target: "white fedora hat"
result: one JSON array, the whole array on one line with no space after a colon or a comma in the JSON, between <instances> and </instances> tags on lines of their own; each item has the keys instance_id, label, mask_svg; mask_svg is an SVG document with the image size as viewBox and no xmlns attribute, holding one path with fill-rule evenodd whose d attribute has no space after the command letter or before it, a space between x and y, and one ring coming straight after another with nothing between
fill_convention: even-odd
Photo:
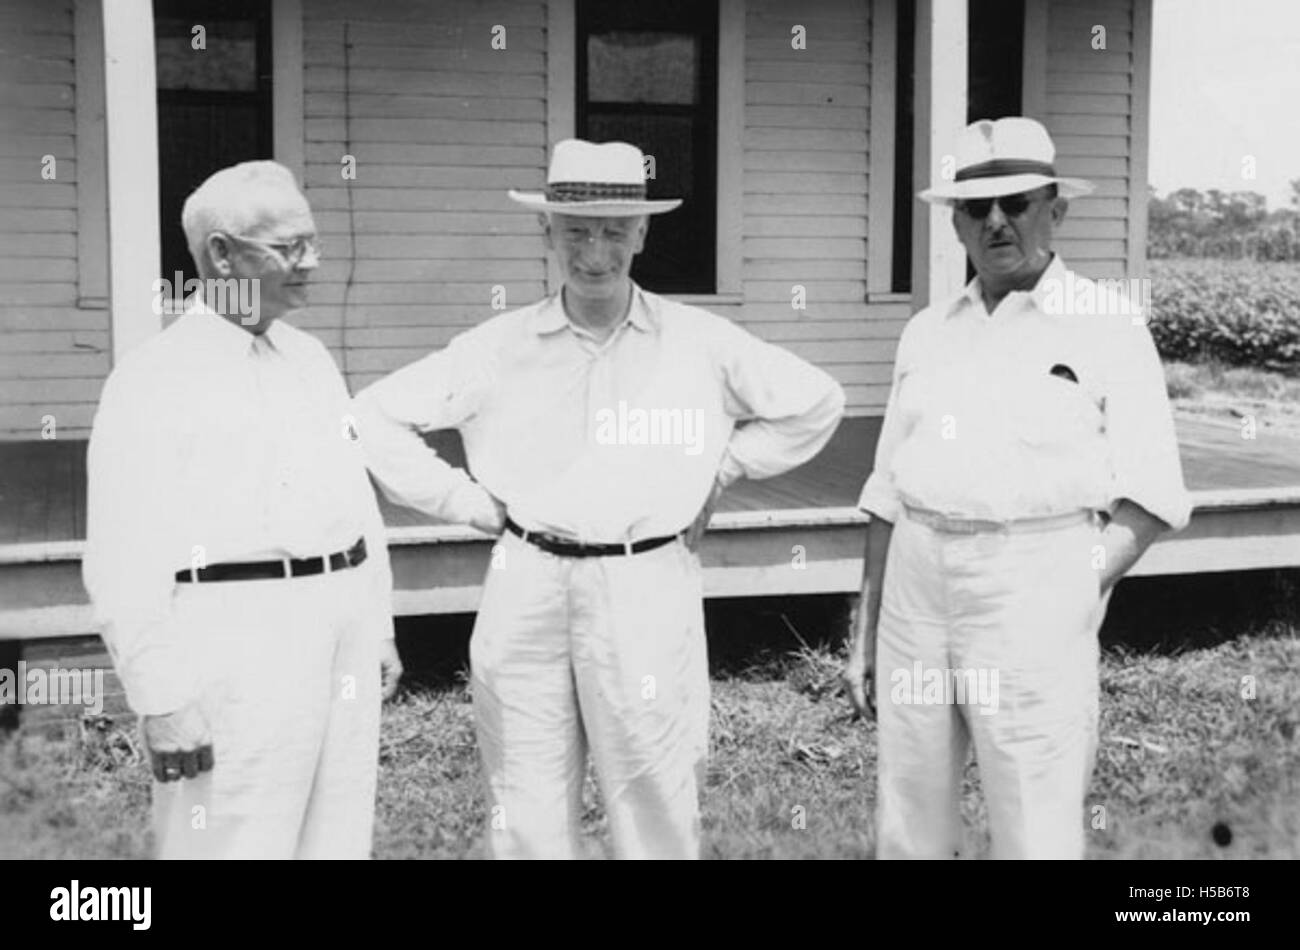
<instances>
[{"instance_id":1,"label":"white fedora hat","mask_svg":"<svg viewBox=\"0 0 1300 950\"><path fill-rule=\"evenodd\" d=\"M1023 117L1007 117L996 120L981 120L969 125L963 130L957 144L954 180L941 182L919 193L920 198L929 203L950 205L958 200L996 197L1029 191L1050 184L1057 184L1059 196L1069 198L1091 193L1093 185L1084 179L1059 177L1054 169L1055 147L1046 129L1036 120Z\"/></svg>"},{"instance_id":2,"label":"white fedora hat","mask_svg":"<svg viewBox=\"0 0 1300 950\"><path fill-rule=\"evenodd\" d=\"M644 157L640 149L625 142L593 143L576 138L557 142L552 153L545 193L508 191L511 199L536 212L555 212L579 216L617 217L662 213L673 210L682 204L681 199L647 200Z\"/></svg>"}]
</instances>

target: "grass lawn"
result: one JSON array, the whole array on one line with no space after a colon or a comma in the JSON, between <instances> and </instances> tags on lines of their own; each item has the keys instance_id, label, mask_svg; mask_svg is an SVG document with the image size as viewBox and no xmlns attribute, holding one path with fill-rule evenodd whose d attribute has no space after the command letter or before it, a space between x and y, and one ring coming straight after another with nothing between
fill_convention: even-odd
<instances>
[{"instance_id":1,"label":"grass lawn","mask_svg":"<svg viewBox=\"0 0 1300 950\"><path fill-rule=\"evenodd\" d=\"M1300 857L1300 625L1297 572L1147 579L1128 582L1117 591L1103 643L1101 740L1088 805L1099 826L1089 831L1088 854L1097 858ZM830 597L710 603L710 641L713 678L712 752L703 803L705 855L714 858L853 858L873 856L875 726L850 720L836 684L840 661L834 635L843 602ZM383 859L480 857L484 811L463 662L467 625L463 619L437 630L403 630L401 644L414 672L384 719L375 854ZM59 740L24 731L0 743L0 857L137 857L145 855L148 782L134 735L126 723ZM603 854L603 816L595 786L589 778L585 824L593 857ZM967 770L965 810L983 854L984 810L974 767ZM1232 834L1226 846L1212 840L1216 824ZM1243 698L1244 677L1254 677L1254 698Z\"/></svg>"}]
</instances>

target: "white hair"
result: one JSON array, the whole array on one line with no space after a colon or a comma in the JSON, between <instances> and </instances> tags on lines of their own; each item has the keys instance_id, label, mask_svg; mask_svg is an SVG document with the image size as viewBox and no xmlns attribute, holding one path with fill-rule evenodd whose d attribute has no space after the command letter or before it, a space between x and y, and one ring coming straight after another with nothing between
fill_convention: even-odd
<instances>
[{"instance_id":1,"label":"white hair","mask_svg":"<svg viewBox=\"0 0 1300 950\"><path fill-rule=\"evenodd\" d=\"M302 195L292 172L285 166L273 161L261 160L245 162L219 170L206 179L186 200L182 210L181 221L191 255L200 271L207 267L206 240L216 230L240 236L257 219L259 211L268 197L282 196L286 189Z\"/></svg>"}]
</instances>

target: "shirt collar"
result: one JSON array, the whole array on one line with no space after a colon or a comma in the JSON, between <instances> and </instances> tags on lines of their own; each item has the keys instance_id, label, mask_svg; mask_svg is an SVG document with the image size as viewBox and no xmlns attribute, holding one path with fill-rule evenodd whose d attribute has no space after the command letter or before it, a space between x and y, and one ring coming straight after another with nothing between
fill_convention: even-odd
<instances>
[{"instance_id":1,"label":"shirt collar","mask_svg":"<svg viewBox=\"0 0 1300 950\"><path fill-rule=\"evenodd\" d=\"M1042 309L1045 296L1050 286L1059 285L1064 281L1068 269L1059 254L1053 252L1051 260L1031 291L1013 291L1008 297L1014 294L1023 294L1037 309ZM946 311L946 316L953 316L966 306L984 306L978 274L968 283L960 294L953 298Z\"/></svg>"},{"instance_id":2,"label":"shirt collar","mask_svg":"<svg viewBox=\"0 0 1300 950\"><path fill-rule=\"evenodd\" d=\"M231 322L213 310L197 297L192 297L183 317L189 331L201 337L206 349L227 354L233 357L247 355L252 345L253 335L236 324Z\"/></svg>"},{"instance_id":3,"label":"shirt collar","mask_svg":"<svg viewBox=\"0 0 1300 950\"><path fill-rule=\"evenodd\" d=\"M1053 253L1052 260L1029 295L1034 305L1040 309L1044 307L1044 300L1050 288L1054 286L1059 289L1064 283L1068 269L1058 254Z\"/></svg>"},{"instance_id":4,"label":"shirt collar","mask_svg":"<svg viewBox=\"0 0 1300 950\"><path fill-rule=\"evenodd\" d=\"M533 331L539 335L549 334L568 327L575 332L583 332L569 320L562 303L562 294L557 292L544 300L532 316L530 323ZM632 287L632 297L627 318L624 322L643 332L651 332L656 328L656 322L649 297L634 281ZM618 329L623 328L621 322Z\"/></svg>"},{"instance_id":5,"label":"shirt collar","mask_svg":"<svg viewBox=\"0 0 1300 950\"><path fill-rule=\"evenodd\" d=\"M218 314L198 297L192 297L183 317L191 331L201 337L208 348L235 356L245 356L250 352L255 338L254 334ZM285 354L290 344L290 331L276 318L262 334L277 352Z\"/></svg>"},{"instance_id":6,"label":"shirt collar","mask_svg":"<svg viewBox=\"0 0 1300 950\"><path fill-rule=\"evenodd\" d=\"M280 354L286 354L292 343L292 333L290 327L285 324L282 319L276 318L262 334Z\"/></svg>"}]
</instances>

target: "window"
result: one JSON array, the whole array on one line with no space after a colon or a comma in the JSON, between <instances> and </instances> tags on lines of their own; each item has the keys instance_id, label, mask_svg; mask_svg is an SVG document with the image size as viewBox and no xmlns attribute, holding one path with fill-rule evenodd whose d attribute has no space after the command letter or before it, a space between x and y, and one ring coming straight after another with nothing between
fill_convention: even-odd
<instances>
[{"instance_id":1,"label":"window","mask_svg":"<svg viewBox=\"0 0 1300 950\"><path fill-rule=\"evenodd\" d=\"M224 0L215 3L198 0L154 0L156 57L162 275L170 281L177 271L188 277L196 276L180 222L184 199L213 172L241 161L272 158L270 3L265 0ZM195 26L203 26L204 49L195 49Z\"/></svg>"},{"instance_id":2,"label":"window","mask_svg":"<svg viewBox=\"0 0 1300 950\"><path fill-rule=\"evenodd\" d=\"M643 149L654 176L647 181L649 198L680 197L685 201L679 209L653 219L645 249L634 261L631 276L647 289L662 293L715 293L716 285L717 188L717 90L718 6L716 0L669 0L647 4L616 0L579 0L576 7L576 135L592 141L627 141Z\"/></svg>"}]
</instances>

